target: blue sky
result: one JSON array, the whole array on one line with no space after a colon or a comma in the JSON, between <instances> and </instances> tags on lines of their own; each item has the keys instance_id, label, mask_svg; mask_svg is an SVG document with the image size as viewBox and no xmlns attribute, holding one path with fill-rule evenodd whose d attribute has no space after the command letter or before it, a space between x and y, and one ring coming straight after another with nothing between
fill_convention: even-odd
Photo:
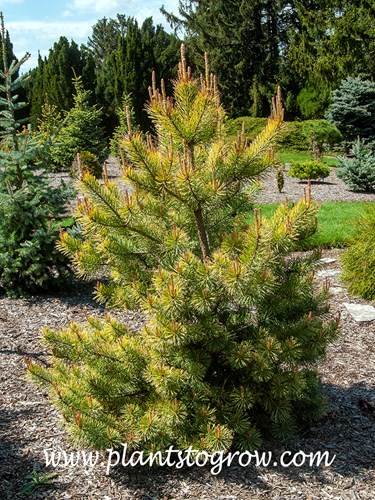
<instances>
[{"instance_id":1,"label":"blue sky","mask_svg":"<svg viewBox=\"0 0 375 500\"><path fill-rule=\"evenodd\" d=\"M146 17L152 16L155 24L162 23L167 29L167 25L159 9L163 4L167 11L177 13L178 0L59 0L0 0L0 9L4 15L6 29L9 31L15 54L19 58L27 52L31 52L31 57L23 67L23 71L35 66L39 50L42 56L48 55L48 51L61 36L66 36L69 40L73 39L79 45L86 42L92 31L92 27L98 19L115 17L117 13L133 16L141 23Z\"/></svg>"}]
</instances>

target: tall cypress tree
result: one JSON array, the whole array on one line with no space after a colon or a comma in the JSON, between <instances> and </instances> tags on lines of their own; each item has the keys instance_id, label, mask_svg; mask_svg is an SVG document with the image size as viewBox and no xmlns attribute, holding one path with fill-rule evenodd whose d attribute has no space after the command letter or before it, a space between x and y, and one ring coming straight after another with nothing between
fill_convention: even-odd
<instances>
[{"instance_id":1,"label":"tall cypress tree","mask_svg":"<svg viewBox=\"0 0 375 500\"><path fill-rule=\"evenodd\" d=\"M40 52L38 55L38 63L37 68L32 71L33 78L33 82L29 94L30 102L32 103L31 108L30 121L34 130L37 127L38 121L42 114L43 105L48 104L48 98L46 94L45 85L46 80L45 73L46 59L41 57Z\"/></svg>"},{"instance_id":2,"label":"tall cypress tree","mask_svg":"<svg viewBox=\"0 0 375 500\"><path fill-rule=\"evenodd\" d=\"M47 104L51 106L55 106L58 112L69 111L74 103L74 86L72 82L75 76L81 76L86 89L92 91L95 87L96 83L94 71L94 62L92 54L85 46L80 47L72 40L70 43L66 37L60 37L59 41L55 43L49 52L48 57L43 59L39 56L38 65L34 74L35 82L32 89L30 97L31 111L31 120L34 128L41 117L41 111L43 104Z\"/></svg>"},{"instance_id":3,"label":"tall cypress tree","mask_svg":"<svg viewBox=\"0 0 375 500\"><path fill-rule=\"evenodd\" d=\"M103 45L108 32L104 28L110 25L116 28L116 40L111 39L112 49L96 67L97 84L96 95L99 104L105 111L105 125L109 136L118 124L116 111L121 105L124 95L131 95L136 121L142 128L147 130L150 123L144 109L144 103L148 96L148 86L153 69L159 75L164 74L169 76L177 66L178 58L178 40L176 36L167 34L162 26L154 27L152 18L147 18L140 28L135 19L118 15L116 22L110 23L110 20L101 23L95 31L97 40L93 50L98 50L100 37L99 31L104 38Z\"/></svg>"}]
</instances>

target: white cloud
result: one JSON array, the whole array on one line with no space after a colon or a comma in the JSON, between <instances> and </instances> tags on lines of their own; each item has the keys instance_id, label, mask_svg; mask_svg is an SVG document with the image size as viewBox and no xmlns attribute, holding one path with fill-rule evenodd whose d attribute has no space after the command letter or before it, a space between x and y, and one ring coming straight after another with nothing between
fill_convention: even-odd
<instances>
[{"instance_id":1,"label":"white cloud","mask_svg":"<svg viewBox=\"0 0 375 500\"><path fill-rule=\"evenodd\" d=\"M133 0L127 0L125 3L124 0L97 0L94 2L91 0L74 0L68 3L68 10L74 14L74 12L94 14L107 17L112 17L119 13L124 13L128 10L134 10L135 5L137 2Z\"/></svg>"},{"instance_id":2,"label":"white cloud","mask_svg":"<svg viewBox=\"0 0 375 500\"><path fill-rule=\"evenodd\" d=\"M16 56L21 57L27 52L31 52L31 57L23 67L24 71L36 66L39 49L42 56L48 55L48 51L61 36L65 36L70 40L72 39L79 45L86 42L92 31L92 27L96 21L90 20L80 22L66 21L50 21L31 20L27 21L12 21L7 23L6 27L10 34Z\"/></svg>"},{"instance_id":3,"label":"white cloud","mask_svg":"<svg viewBox=\"0 0 375 500\"><path fill-rule=\"evenodd\" d=\"M150 0L146 2L141 0L97 0L95 3L90 0L73 0L67 3L67 8L64 12L64 16L72 16L85 13L95 14L98 18L102 17L113 18L119 13L136 17L140 23L147 17L153 17L154 24L165 23L165 18L160 12L160 8L163 4L167 11L173 11L177 14L178 0Z\"/></svg>"},{"instance_id":4,"label":"white cloud","mask_svg":"<svg viewBox=\"0 0 375 500\"><path fill-rule=\"evenodd\" d=\"M96 20L75 21L58 21L28 20L26 21L13 21L7 22L7 28L11 35L17 35L22 34L25 36L32 36L34 40L40 40L44 41L50 39L56 41L61 36L69 37L79 40L83 40L87 38L91 32L92 27Z\"/></svg>"}]
</instances>

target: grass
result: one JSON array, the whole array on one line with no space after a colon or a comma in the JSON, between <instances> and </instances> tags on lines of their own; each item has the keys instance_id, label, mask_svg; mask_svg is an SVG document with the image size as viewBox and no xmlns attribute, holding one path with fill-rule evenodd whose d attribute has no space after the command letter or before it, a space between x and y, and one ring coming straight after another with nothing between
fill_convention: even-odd
<instances>
[{"instance_id":1,"label":"grass","mask_svg":"<svg viewBox=\"0 0 375 500\"><path fill-rule=\"evenodd\" d=\"M371 202L325 202L320 205L318 216L318 230L314 235L304 241L301 246L301 250L306 250L319 247L330 248L336 248L348 246L356 229L356 221L370 203ZM279 205L277 204L260 204L256 205L262 209L262 214L266 217L270 217Z\"/></svg>"},{"instance_id":2,"label":"grass","mask_svg":"<svg viewBox=\"0 0 375 500\"><path fill-rule=\"evenodd\" d=\"M311 152L306 151L286 150L282 150L278 153L283 163L289 163L293 161L311 161ZM323 162L330 166L334 166L337 164L336 153L326 153L328 154L323 156Z\"/></svg>"}]
</instances>

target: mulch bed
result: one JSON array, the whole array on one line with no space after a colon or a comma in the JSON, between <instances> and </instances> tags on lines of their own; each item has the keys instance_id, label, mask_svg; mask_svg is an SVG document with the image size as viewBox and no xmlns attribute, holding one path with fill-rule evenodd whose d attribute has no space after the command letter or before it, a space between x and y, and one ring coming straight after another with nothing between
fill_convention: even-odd
<instances>
[{"instance_id":1,"label":"mulch bed","mask_svg":"<svg viewBox=\"0 0 375 500\"><path fill-rule=\"evenodd\" d=\"M343 181L337 177L335 168L331 168L331 172L329 176L323 180L311 181L311 189L313 198L319 202L370 202L375 201L375 193L357 192L351 191ZM288 176L289 166L287 163L285 170L284 180L285 184L281 194L277 191L275 175L271 174L264 180L264 188L257 199L258 203L273 203L284 202L286 197L291 201L296 201L303 196L304 189L307 189L307 182L294 178Z\"/></svg>"},{"instance_id":2,"label":"mulch bed","mask_svg":"<svg viewBox=\"0 0 375 500\"><path fill-rule=\"evenodd\" d=\"M107 454L102 454L101 463L92 468L82 466L57 468L58 476L48 487L38 489L32 498L64 499L223 499L255 499L259 498L280 499L373 499L375 490L375 322L356 323L343 306L344 302L370 303L356 297L350 297L339 281L339 276L330 277L334 291L330 301L332 314L341 313L342 329L339 339L329 347L327 358L318 366L328 404L328 414L312 427L290 440L263 449L273 451L276 458L284 451L327 452L337 457L329 467L287 467L274 466L254 468L231 465L218 476L211 475L208 468L192 468L178 471L164 468L150 470L115 467L107 477L105 473ZM64 293L17 299L0 296L0 499L24 498L19 492L26 481L26 475L35 470L43 474L55 469L46 467L44 449L75 451L79 449L71 445L62 424L61 418L44 393L26 379L24 358L29 357L43 362L49 357L41 341L41 328L45 325L55 328L63 327L70 321L85 321L86 316L102 314L105 309L92 300L93 284L77 281ZM314 197L319 200L362 201L361 194L355 194L342 187L332 173L333 178L326 183L313 186ZM288 179L280 201L287 195L290 200L301 191L301 185L296 181ZM275 193L273 178L269 178L261 201L265 202L278 201L279 195ZM135 328L139 326L142 318L134 313L121 316ZM341 250L326 250L322 256L339 258ZM325 266L329 269L338 269L341 263L337 261ZM365 201L375 201L375 196L365 195Z\"/></svg>"}]
</instances>

